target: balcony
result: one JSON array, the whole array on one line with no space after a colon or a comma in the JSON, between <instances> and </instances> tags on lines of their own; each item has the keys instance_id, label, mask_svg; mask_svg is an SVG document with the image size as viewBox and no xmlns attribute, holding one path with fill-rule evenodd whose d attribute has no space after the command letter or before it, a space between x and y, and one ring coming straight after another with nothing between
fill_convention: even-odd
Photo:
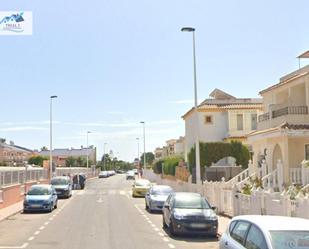
<instances>
[{"instance_id":1,"label":"balcony","mask_svg":"<svg viewBox=\"0 0 309 249\"><path fill-rule=\"evenodd\" d=\"M261 115L259 115L258 120L258 130L261 130L275 127L285 122L292 124L304 124L309 122L308 107L309 106L285 106L274 110L270 110L270 111Z\"/></svg>"}]
</instances>

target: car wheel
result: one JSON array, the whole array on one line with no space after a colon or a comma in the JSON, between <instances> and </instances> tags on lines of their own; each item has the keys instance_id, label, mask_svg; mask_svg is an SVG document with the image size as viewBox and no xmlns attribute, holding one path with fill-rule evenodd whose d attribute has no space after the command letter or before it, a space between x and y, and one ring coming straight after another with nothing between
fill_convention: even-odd
<instances>
[{"instance_id":1,"label":"car wheel","mask_svg":"<svg viewBox=\"0 0 309 249\"><path fill-rule=\"evenodd\" d=\"M56 210L57 208L57 200L54 207Z\"/></svg>"},{"instance_id":2,"label":"car wheel","mask_svg":"<svg viewBox=\"0 0 309 249\"><path fill-rule=\"evenodd\" d=\"M163 229L167 228L167 224L165 222L164 216L162 214L162 221Z\"/></svg>"},{"instance_id":3,"label":"car wheel","mask_svg":"<svg viewBox=\"0 0 309 249\"><path fill-rule=\"evenodd\" d=\"M148 210L149 210L149 205L148 207L146 200L145 203L145 209Z\"/></svg>"},{"instance_id":4,"label":"car wheel","mask_svg":"<svg viewBox=\"0 0 309 249\"><path fill-rule=\"evenodd\" d=\"M48 211L48 212L52 212L53 210L53 204L51 203L49 208Z\"/></svg>"},{"instance_id":5,"label":"car wheel","mask_svg":"<svg viewBox=\"0 0 309 249\"><path fill-rule=\"evenodd\" d=\"M174 236L175 234L174 227L171 219L170 221L169 228L169 232L171 236Z\"/></svg>"}]
</instances>

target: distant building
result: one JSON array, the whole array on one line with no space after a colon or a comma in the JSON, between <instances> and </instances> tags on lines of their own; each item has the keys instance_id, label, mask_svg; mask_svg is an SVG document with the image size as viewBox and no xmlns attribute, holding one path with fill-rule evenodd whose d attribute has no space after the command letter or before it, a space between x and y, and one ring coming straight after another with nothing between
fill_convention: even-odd
<instances>
[{"instance_id":1,"label":"distant building","mask_svg":"<svg viewBox=\"0 0 309 249\"><path fill-rule=\"evenodd\" d=\"M237 140L247 143L247 135L257 129L257 116L262 113L262 99L258 98L237 98L216 88L210 95L210 97L202 102L198 107L198 124L196 128L196 118L194 114L194 108L192 108L183 115L183 118L185 122L185 154L186 156L195 143L195 135L198 131L199 142L213 142Z\"/></svg>"},{"instance_id":2,"label":"distant building","mask_svg":"<svg viewBox=\"0 0 309 249\"><path fill-rule=\"evenodd\" d=\"M154 151L155 157L155 159L159 159L164 158L175 155L178 155L183 156L184 154L184 141L185 141L184 137L179 137L179 139L171 139L166 141L166 145L161 148L156 148L155 153Z\"/></svg>"},{"instance_id":3,"label":"distant building","mask_svg":"<svg viewBox=\"0 0 309 249\"><path fill-rule=\"evenodd\" d=\"M80 157L86 159L87 157L87 152L88 154L88 159L94 164L96 164L96 148L89 147L88 149L83 147L80 149L73 149L75 148L67 149L55 149L52 151L53 161L54 162L55 162L58 167L64 167L67 158L72 157L76 158ZM45 150L39 152L40 155L49 157L50 152L49 150Z\"/></svg>"},{"instance_id":4,"label":"distant building","mask_svg":"<svg viewBox=\"0 0 309 249\"><path fill-rule=\"evenodd\" d=\"M29 158L34 155L34 151L20 146L15 145L12 141L8 144L4 142L0 142L0 166L6 165L9 166L20 166L25 165Z\"/></svg>"}]
</instances>

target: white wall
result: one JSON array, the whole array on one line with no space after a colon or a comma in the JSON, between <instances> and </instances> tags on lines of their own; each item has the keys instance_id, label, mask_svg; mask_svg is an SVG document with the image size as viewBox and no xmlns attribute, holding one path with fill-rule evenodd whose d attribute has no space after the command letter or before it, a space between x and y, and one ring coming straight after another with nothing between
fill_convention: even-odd
<instances>
[{"instance_id":1,"label":"white wall","mask_svg":"<svg viewBox=\"0 0 309 249\"><path fill-rule=\"evenodd\" d=\"M199 140L202 142L212 142L221 141L227 137L228 131L228 121L227 112L198 112L198 120ZM186 139L185 148L185 152L186 156L195 143L195 114L191 114L185 121L185 135ZM205 116L209 116L208 115L212 117L213 124L205 124Z\"/></svg>"}]
</instances>

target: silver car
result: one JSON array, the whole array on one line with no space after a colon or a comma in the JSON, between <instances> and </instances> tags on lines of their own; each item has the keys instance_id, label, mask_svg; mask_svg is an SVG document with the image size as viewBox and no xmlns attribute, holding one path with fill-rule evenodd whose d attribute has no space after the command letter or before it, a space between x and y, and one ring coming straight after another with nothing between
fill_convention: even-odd
<instances>
[{"instance_id":1,"label":"silver car","mask_svg":"<svg viewBox=\"0 0 309 249\"><path fill-rule=\"evenodd\" d=\"M245 216L237 216L232 219L226 231L222 236L219 243L219 249L244 249L248 248L261 249L302 249L309 248L309 224L308 220L299 218L276 216L247 215Z\"/></svg>"},{"instance_id":2,"label":"silver car","mask_svg":"<svg viewBox=\"0 0 309 249\"><path fill-rule=\"evenodd\" d=\"M151 187L148 193L146 194L145 199L145 208L150 211L148 212L157 211L162 211L163 206L169 194L173 192L173 190L170 186L166 185L156 185L152 187Z\"/></svg>"}]
</instances>

